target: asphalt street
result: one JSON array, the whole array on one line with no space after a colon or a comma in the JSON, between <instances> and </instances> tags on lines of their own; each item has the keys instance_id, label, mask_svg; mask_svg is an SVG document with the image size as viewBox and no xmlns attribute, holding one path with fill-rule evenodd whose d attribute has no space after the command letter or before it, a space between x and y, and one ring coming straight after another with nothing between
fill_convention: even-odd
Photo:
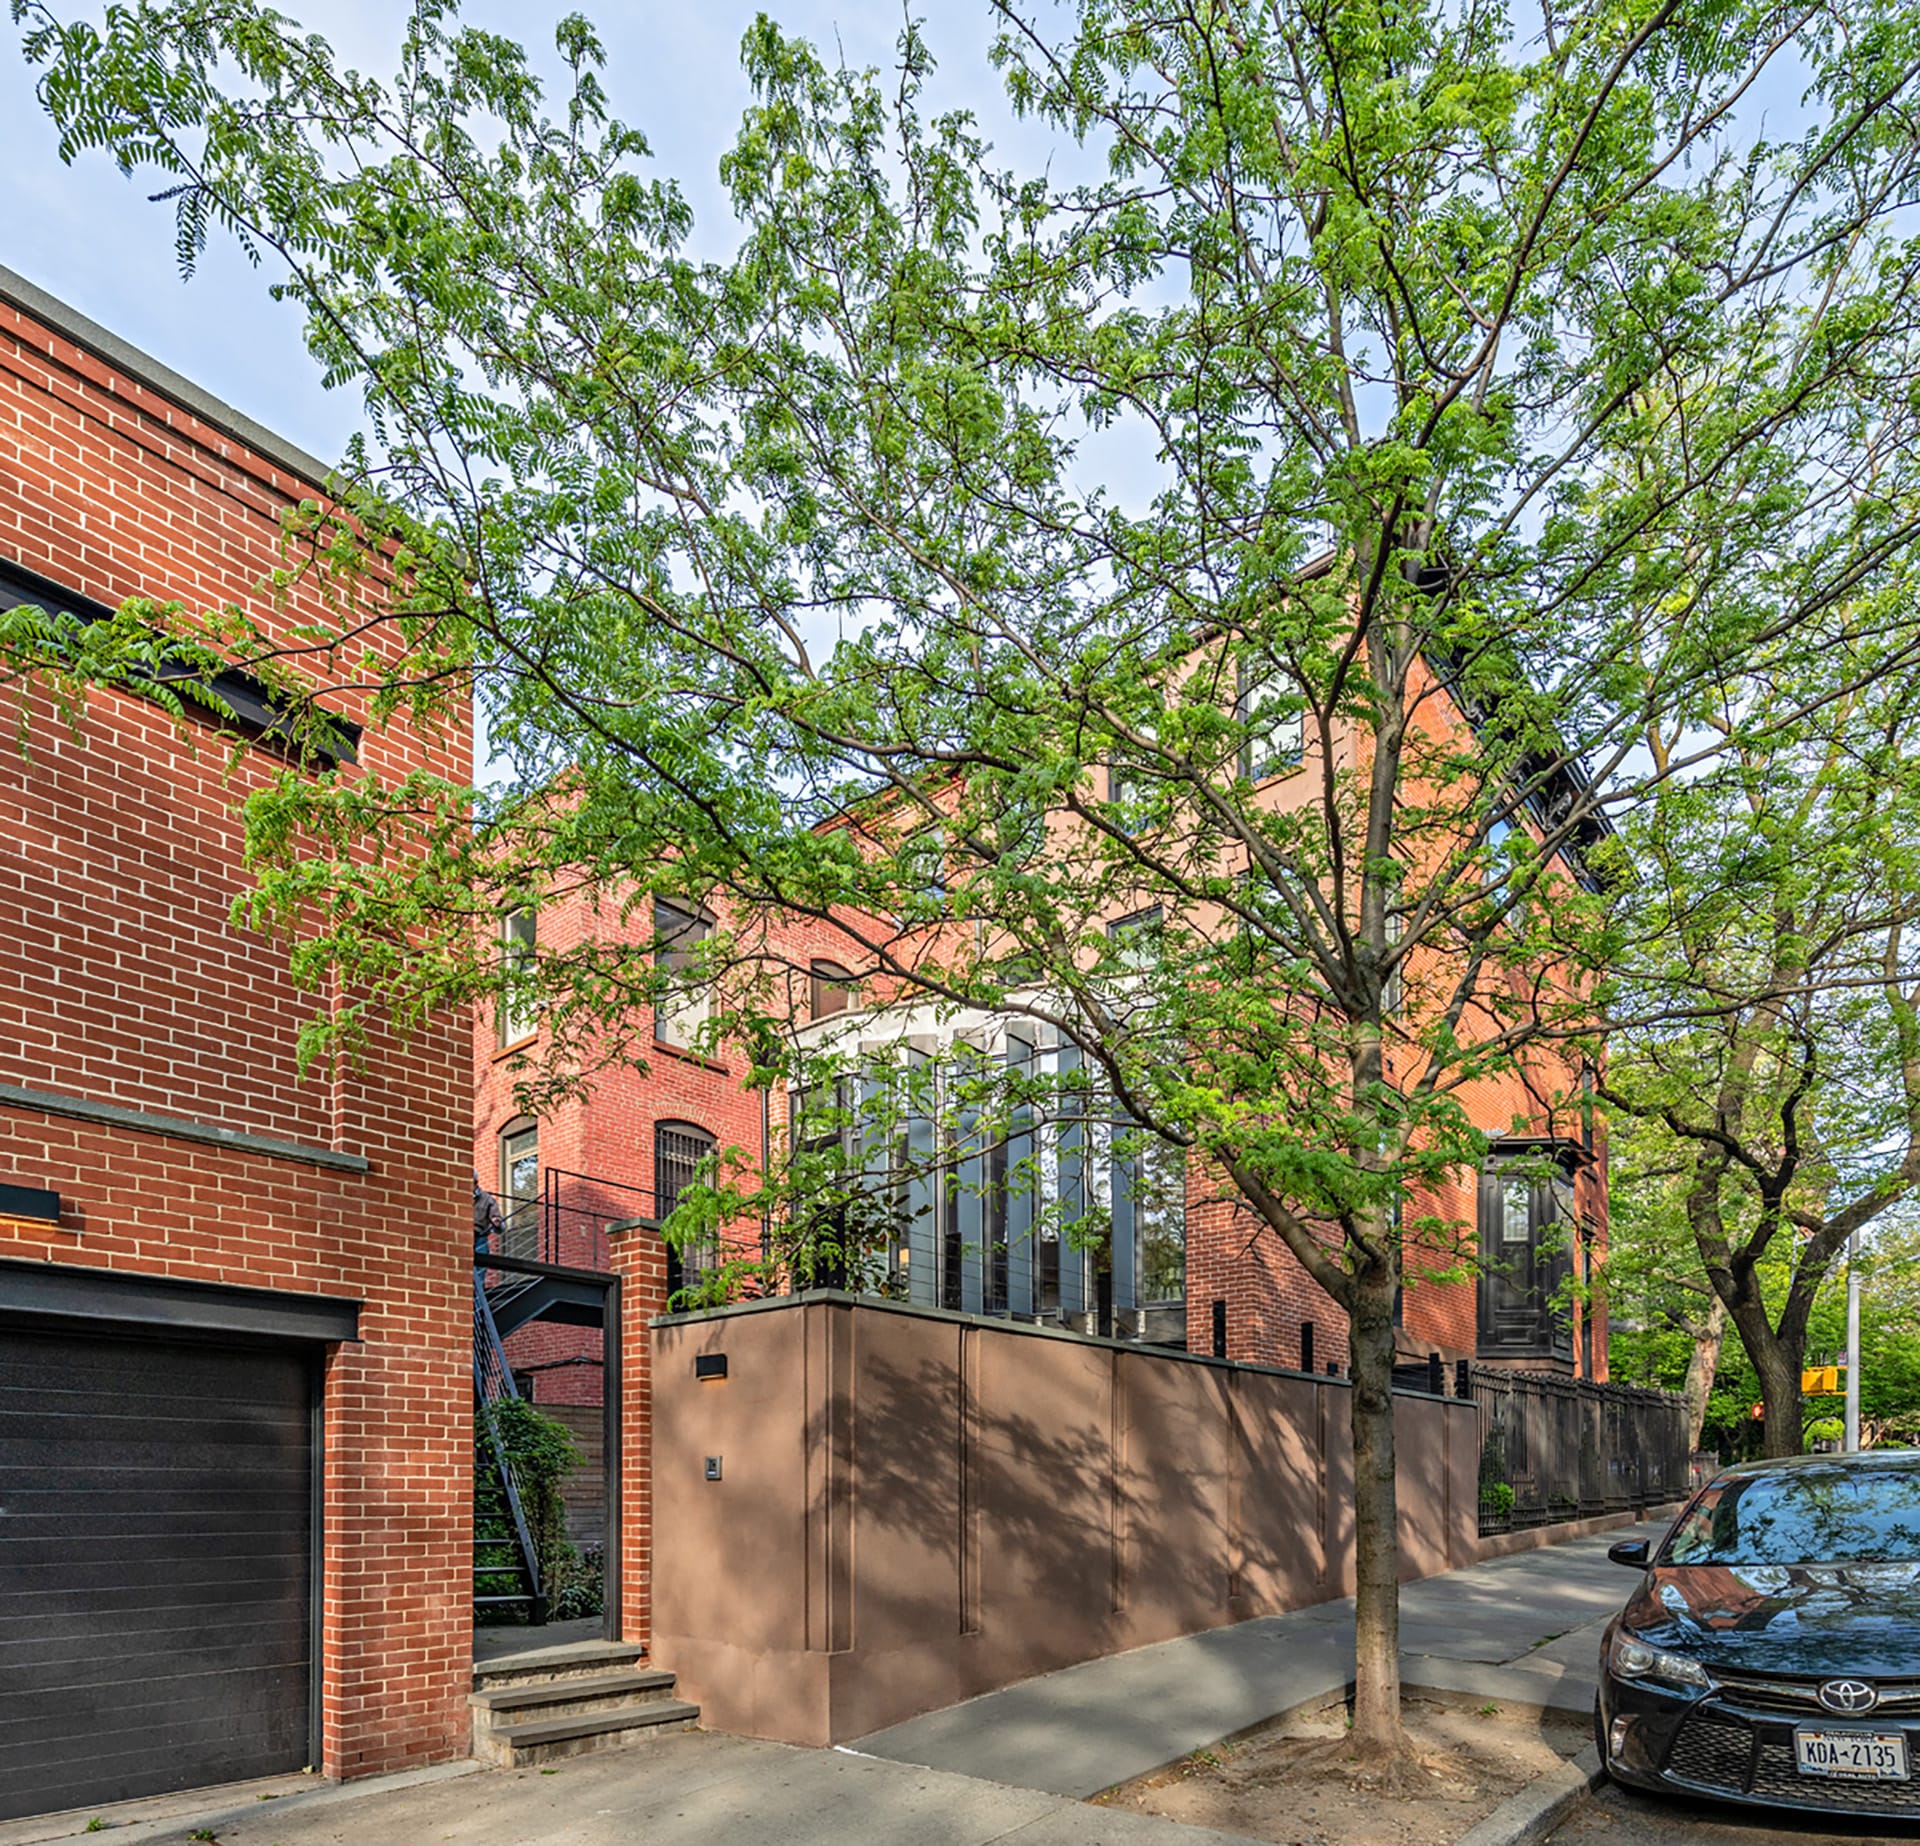
<instances>
[{"instance_id":1,"label":"asphalt street","mask_svg":"<svg viewBox=\"0 0 1920 1846\"><path fill-rule=\"evenodd\" d=\"M1799 1821L1776 1815L1749 1816L1740 1809L1708 1803L1686 1803L1628 1791L1605 1782L1550 1836L1551 1846L1862 1846L1862 1842L1915 1840L1917 1831L1889 1831L1886 1822L1836 1823L1827 1819Z\"/></svg>"}]
</instances>

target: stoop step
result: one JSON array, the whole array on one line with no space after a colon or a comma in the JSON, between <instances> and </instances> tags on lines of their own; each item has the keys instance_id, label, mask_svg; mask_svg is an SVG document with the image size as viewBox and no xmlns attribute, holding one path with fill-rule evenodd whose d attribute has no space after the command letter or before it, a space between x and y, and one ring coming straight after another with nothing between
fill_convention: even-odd
<instances>
[{"instance_id":1,"label":"stoop step","mask_svg":"<svg viewBox=\"0 0 1920 1846\"><path fill-rule=\"evenodd\" d=\"M489 1750L492 1760L504 1766L526 1766L612 1747L663 1734L694 1729L699 1715L699 1706L674 1699L656 1699L609 1711L511 1725L492 1731Z\"/></svg>"},{"instance_id":2,"label":"stoop step","mask_svg":"<svg viewBox=\"0 0 1920 1846\"><path fill-rule=\"evenodd\" d=\"M489 1713L503 1724L569 1715L582 1710L604 1709L609 1699L630 1703L668 1697L675 1685L675 1675L663 1670L623 1671L588 1677L567 1677L545 1682L479 1691L470 1695L469 1704L477 1711Z\"/></svg>"},{"instance_id":3,"label":"stoop step","mask_svg":"<svg viewBox=\"0 0 1920 1846\"><path fill-rule=\"evenodd\" d=\"M645 1654L642 1644L600 1641L585 1641L529 1650L475 1664L471 1683L475 1692L546 1682L564 1676L595 1676L635 1667Z\"/></svg>"},{"instance_id":4,"label":"stoop step","mask_svg":"<svg viewBox=\"0 0 1920 1846\"><path fill-rule=\"evenodd\" d=\"M472 1695L474 1755L499 1766L520 1767L627 1744L694 1727L699 1707L671 1696L675 1681L672 1672L636 1667L642 1649L628 1644L585 1643L496 1660L476 1670Z\"/></svg>"}]
</instances>

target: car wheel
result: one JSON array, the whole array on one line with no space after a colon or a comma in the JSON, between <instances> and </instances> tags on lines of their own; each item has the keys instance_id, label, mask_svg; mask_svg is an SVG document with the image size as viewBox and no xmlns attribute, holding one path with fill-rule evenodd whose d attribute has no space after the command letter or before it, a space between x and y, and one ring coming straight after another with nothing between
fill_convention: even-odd
<instances>
[{"instance_id":1,"label":"car wheel","mask_svg":"<svg viewBox=\"0 0 1920 1846\"><path fill-rule=\"evenodd\" d=\"M1600 1698L1597 1691L1594 1700L1592 1717L1594 1742L1602 1776L1608 1776L1608 1755L1604 1720Z\"/></svg>"}]
</instances>

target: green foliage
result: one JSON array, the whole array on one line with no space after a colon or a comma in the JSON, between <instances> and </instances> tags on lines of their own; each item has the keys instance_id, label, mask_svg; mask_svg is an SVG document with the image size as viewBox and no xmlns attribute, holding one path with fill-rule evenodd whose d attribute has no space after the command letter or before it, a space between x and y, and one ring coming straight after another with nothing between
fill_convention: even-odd
<instances>
[{"instance_id":1,"label":"green foliage","mask_svg":"<svg viewBox=\"0 0 1920 1846\"><path fill-rule=\"evenodd\" d=\"M550 1605L565 1588L577 1602L590 1601L592 1573L584 1569L567 1536L563 1483L581 1461L578 1447L566 1426L521 1398L500 1398L476 1410L474 1481L475 1532L484 1537L511 1537L514 1528L488 1428L496 1432L511 1467ZM515 1572L503 1570L477 1579L477 1593L516 1593L525 1586ZM511 1555L503 1549L486 1553L488 1563Z\"/></svg>"},{"instance_id":2,"label":"green foliage","mask_svg":"<svg viewBox=\"0 0 1920 1846\"><path fill-rule=\"evenodd\" d=\"M335 657L392 710L435 722L476 693L499 774L484 787L290 774L250 804L255 921L282 928L317 1005L308 1049L352 1048L363 1019L515 995L542 1007L541 1058L518 1072L531 1112L651 1053L651 1014L692 982L714 996L700 1043L746 1043L767 1086L875 1082L910 1121L915 1060L796 1026L799 966L760 925L799 911L833 931L868 1000L975 1043L989 1020L1070 1040L1079 1061L1048 1077L961 1055L933 1161L1012 1138L1024 1111L1194 1153L1251 1226L1280 1239L1353 1321L1361 1545L1391 1547L1390 1317L1404 1243L1431 1269L1471 1260L1471 1226L1417 1207L1487 1152L1486 1085L1521 1069L1557 1128L1576 1122L1600 975L1627 962L1633 981L1601 997L1652 1035L1711 1041L1721 964L1668 957L1662 934L1741 956L1792 885L1856 881L1789 813L1832 713L1860 713L1840 755L1903 786L1914 758L1878 695L1915 656L1904 564L1920 522L1907 420L1920 324L1920 248L1901 242L1920 157L1911 129L1920 21L1890 0L1784 17L1760 0L1558 13L1545 34L1497 9L1362 0L1333 14L1088 0L1056 17L1004 0L994 55L1014 107L1073 150L1061 169L1011 170L966 115L928 113L933 48L910 21L888 72L851 71L760 19L741 48L753 98L723 165L735 240L724 258L688 257L689 207L611 106L592 29L564 21L552 97L520 48L432 0L411 10L395 76L363 78L255 0L156 0L89 24L13 0L65 157L96 149L167 193L188 269L217 229L274 263L325 375L364 392L369 427L317 556L350 581L391 545L401 576L392 644L370 647L343 617ZM720 1160L675 1236L736 1216L786 1225L783 1262L870 1243L845 1210L876 1150L835 1128L798 1136L764 1176ZM490 924L505 909L584 887L627 927L503 967ZM698 948L673 956L644 923L655 893L717 919ZM1620 1108L1658 1108L1669 1068L1653 1050L1617 1071ZM1750 105L1788 70L1804 118L1764 135ZM1877 1071L1908 1025L1894 1007L1860 1042ZM1636 815L1632 893L1604 814ZM1820 818L1848 850L1854 813L1835 783ZM1775 987L1802 988L1798 953L1760 963ZM1780 938L1813 942L1802 902Z\"/></svg>"}]
</instances>

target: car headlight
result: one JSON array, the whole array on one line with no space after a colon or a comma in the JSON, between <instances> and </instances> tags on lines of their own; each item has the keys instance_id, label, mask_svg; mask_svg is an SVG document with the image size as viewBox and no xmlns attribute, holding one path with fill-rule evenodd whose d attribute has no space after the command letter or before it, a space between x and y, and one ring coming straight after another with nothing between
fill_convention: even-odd
<instances>
[{"instance_id":1,"label":"car headlight","mask_svg":"<svg viewBox=\"0 0 1920 1846\"><path fill-rule=\"evenodd\" d=\"M1714 1683L1701 1663L1690 1657L1654 1647L1622 1631L1616 1631L1610 1654L1610 1669L1616 1677L1629 1680L1643 1680L1691 1691L1711 1691Z\"/></svg>"}]
</instances>

